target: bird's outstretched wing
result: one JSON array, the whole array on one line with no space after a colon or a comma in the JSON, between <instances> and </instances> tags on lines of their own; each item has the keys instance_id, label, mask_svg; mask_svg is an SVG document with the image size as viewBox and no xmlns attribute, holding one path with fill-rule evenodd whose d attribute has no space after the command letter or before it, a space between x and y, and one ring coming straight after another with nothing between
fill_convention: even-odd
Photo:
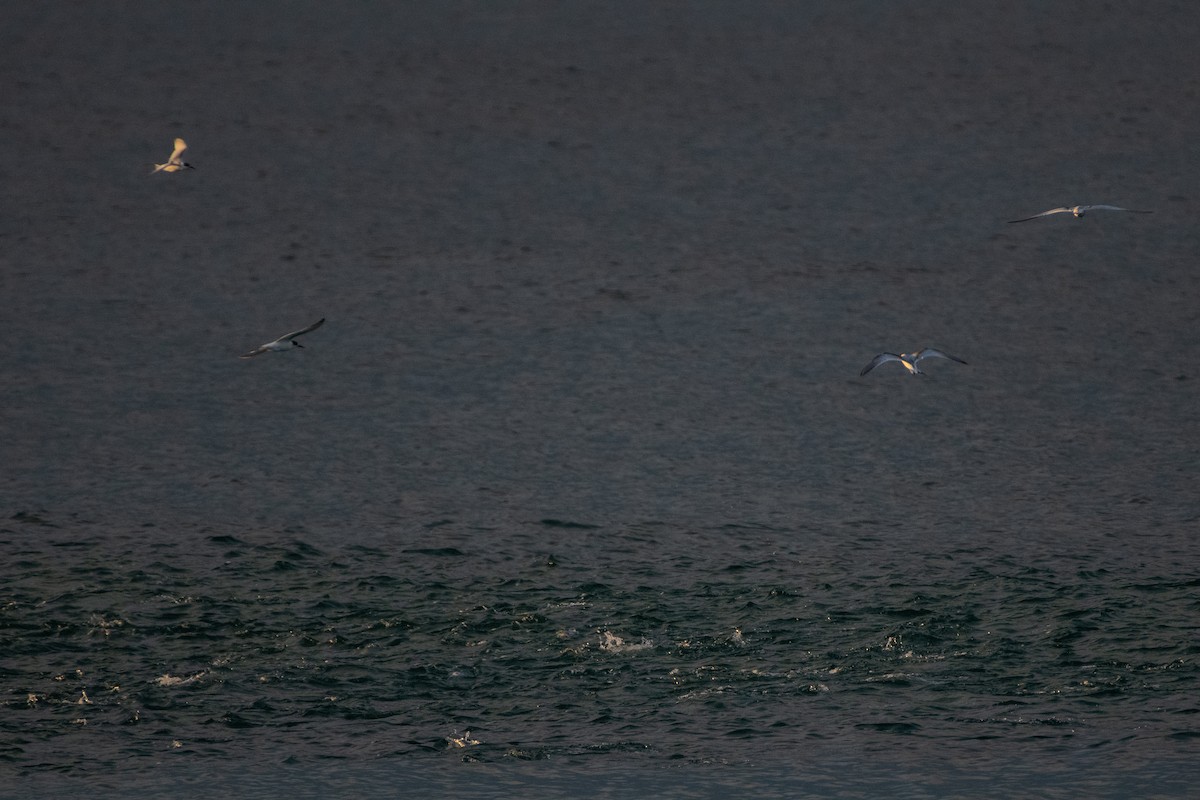
<instances>
[{"instance_id":1,"label":"bird's outstretched wing","mask_svg":"<svg viewBox=\"0 0 1200 800\"><path fill-rule=\"evenodd\" d=\"M1066 207L1059 207L1028 217L1009 221L1009 224L1023 222L1059 213L1072 213L1074 209Z\"/></svg>"},{"instance_id":2,"label":"bird's outstretched wing","mask_svg":"<svg viewBox=\"0 0 1200 800\"><path fill-rule=\"evenodd\" d=\"M315 330L325 322L325 318L321 318L320 320L305 328L285 335L276 340L280 342L289 341L299 336Z\"/></svg>"},{"instance_id":3,"label":"bird's outstretched wing","mask_svg":"<svg viewBox=\"0 0 1200 800\"><path fill-rule=\"evenodd\" d=\"M181 158L182 154L187 148L186 142L181 138L176 138L174 141L174 149L167 163L170 164L182 164Z\"/></svg>"},{"instance_id":4,"label":"bird's outstretched wing","mask_svg":"<svg viewBox=\"0 0 1200 800\"><path fill-rule=\"evenodd\" d=\"M1153 211L1132 209L1108 205L1101 204L1097 205L1083 206L1084 210L1099 210L1118 211L1132 213L1153 213Z\"/></svg>"},{"instance_id":5,"label":"bird's outstretched wing","mask_svg":"<svg viewBox=\"0 0 1200 800\"><path fill-rule=\"evenodd\" d=\"M954 361L960 363L967 364L967 362L957 357L933 348L924 348L918 353L914 359L914 364L928 358L942 358Z\"/></svg>"},{"instance_id":6,"label":"bird's outstretched wing","mask_svg":"<svg viewBox=\"0 0 1200 800\"><path fill-rule=\"evenodd\" d=\"M873 369L883 363L891 361L898 361L903 363L903 359L899 356L895 354L885 352L874 357L871 362L862 369L860 376L865 375Z\"/></svg>"}]
</instances>

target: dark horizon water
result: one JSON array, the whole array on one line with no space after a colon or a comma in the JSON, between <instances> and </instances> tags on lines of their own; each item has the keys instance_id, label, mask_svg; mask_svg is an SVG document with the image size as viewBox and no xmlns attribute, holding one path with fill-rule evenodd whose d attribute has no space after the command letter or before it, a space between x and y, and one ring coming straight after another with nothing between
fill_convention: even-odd
<instances>
[{"instance_id":1,"label":"dark horizon water","mask_svg":"<svg viewBox=\"0 0 1200 800\"><path fill-rule=\"evenodd\" d=\"M1080 13L1070 3L864 3L364 4L334 17L322 4L251 2L237 21L164 5L11 7L0 54L10 100L0 112L0 176L8 190L0 223L0 651L0 796L638 796L1183 797L1200 775L1200 628L1198 288L1196 48L1177 32L1200 20L1190 7ZM912 378L894 364L858 375L875 353L926 346L956 354ZM1006 225L1006 221L1064 203L1111 203L1154 211ZM324 316L301 350L242 361L239 353ZM188 140L189 173L149 175L177 134Z\"/></svg>"}]
</instances>

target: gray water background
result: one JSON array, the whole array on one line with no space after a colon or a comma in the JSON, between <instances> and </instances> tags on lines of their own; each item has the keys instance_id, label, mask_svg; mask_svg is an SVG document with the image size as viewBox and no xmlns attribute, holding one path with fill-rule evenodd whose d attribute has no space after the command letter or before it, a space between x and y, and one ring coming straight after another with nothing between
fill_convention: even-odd
<instances>
[{"instance_id":1,"label":"gray water background","mask_svg":"<svg viewBox=\"0 0 1200 800\"><path fill-rule=\"evenodd\" d=\"M3 109L0 358L3 742L0 765L22 794L66 791L265 794L558 795L752 795L1179 796L1196 776L1198 614L1195 156L1197 68L1189 5L1114 5L869 3L822 4L365 4L340 14L321 4L247 3L236 17L165 5L8 7L0 67L9 84ZM934 362L921 380L890 368L857 376L876 351L939 346L971 363ZM1063 217L1010 227L1005 220L1075 201L1151 207L1154 215ZM238 353L324 316L303 350L243 362ZM188 138L194 173L148 176L176 134ZM449 744L469 729L479 745Z\"/></svg>"}]
</instances>

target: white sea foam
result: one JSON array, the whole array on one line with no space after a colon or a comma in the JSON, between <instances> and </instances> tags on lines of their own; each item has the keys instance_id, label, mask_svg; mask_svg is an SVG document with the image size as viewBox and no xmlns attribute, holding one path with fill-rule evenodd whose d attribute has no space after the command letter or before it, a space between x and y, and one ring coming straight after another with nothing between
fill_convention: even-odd
<instances>
[{"instance_id":1,"label":"white sea foam","mask_svg":"<svg viewBox=\"0 0 1200 800\"><path fill-rule=\"evenodd\" d=\"M643 637L640 642L634 643L627 643L626 640L610 631L605 630L601 632L601 640L599 645L600 649L606 652L624 653L629 652L634 652L651 648L653 647L653 642L647 638Z\"/></svg>"},{"instance_id":2,"label":"white sea foam","mask_svg":"<svg viewBox=\"0 0 1200 800\"><path fill-rule=\"evenodd\" d=\"M186 677L175 676L168 674L164 674L153 681L156 685L164 687L174 687L186 685L194 682L206 675L208 671L205 670Z\"/></svg>"}]
</instances>

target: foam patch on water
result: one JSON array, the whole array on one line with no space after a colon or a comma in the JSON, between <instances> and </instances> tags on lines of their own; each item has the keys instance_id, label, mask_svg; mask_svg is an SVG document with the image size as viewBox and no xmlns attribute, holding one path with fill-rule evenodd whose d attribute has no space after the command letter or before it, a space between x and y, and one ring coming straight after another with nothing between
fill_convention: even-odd
<instances>
[{"instance_id":1,"label":"foam patch on water","mask_svg":"<svg viewBox=\"0 0 1200 800\"><path fill-rule=\"evenodd\" d=\"M635 652L652 648L654 646L652 641L644 637L638 643L629 643L621 637L607 630L601 632L600 649L605 652L622 653Z\"/></svg>"},{"instance_id":2,"label":"foam patch on water","mask_svg":"<svg viewBox=\"0 0 1200 800\"><path fill-rule=\"evenodd\" d=\"M175 687L187 685L198 680L207 674L207 669L198 673L185 677L175 676L168 674L164 674L153 681L156 685L164 687Z\"/></svg>"}]
</instances>

